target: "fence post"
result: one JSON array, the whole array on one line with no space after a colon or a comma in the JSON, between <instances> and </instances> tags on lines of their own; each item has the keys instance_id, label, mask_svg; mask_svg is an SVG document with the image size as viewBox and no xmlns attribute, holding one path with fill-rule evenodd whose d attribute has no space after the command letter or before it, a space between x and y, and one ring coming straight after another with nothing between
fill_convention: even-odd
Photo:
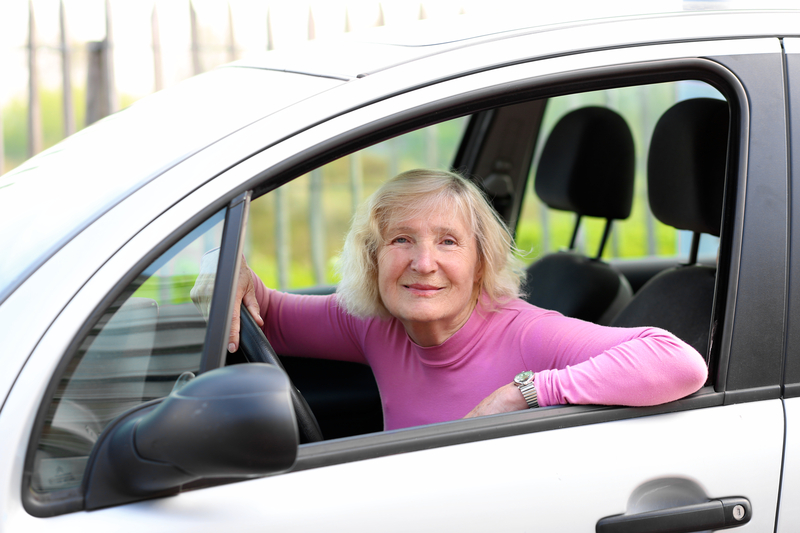
<instances>
[{"instance_id":1,"label":"fence post","mask_svg":"<svg viewBox=\"0 0 800 533\"><path fill-rule=\"evenodd\" d=\"M437 168L439 159L438 148L438 123L425 128L426 142L426 164L428 168Z\"/></svg>"},{"instance_id":2,"label":"fence post","mask_svg":"<svg viewBox=\"0 0 800 533\"><path fill-rule=\"evenodd\" d=\"M277 263L277 268L278 286L279 290L286 290L289 286L289 257L290 253L289 244L289 226L288 205L286 201L286 196L287 190L285 185L274 190L273 194L275 201L275 235Z\"/></svg>"},{"instance_id":3,"label":"fence post","mask_svg":"<svg viewBox=\"0 0 800 533\"><path fill-rule=\"evenodd\" d=\"M542 248L539 255L550 252L552 248L550 236L550 215L548 206L542 202L538 200L542 230Z\"/></svg>"},{"instance_id":4,"label":"fence post","mask_svg":"<svg viewBox=\"0 0 800 533\"><path fill-rule=\"evenodd\" d=\"M641 87L638 91L641 117L640 122L640 128L645 147L649 147L652 130L652 125L649 114L650 110L648 105L649 101ZM649 200L646 204L645 218L647 234L647 252L649 256L656 256L655 220L649 205ZM644 197L648 199L647 192L648 188L647 177L647 165L646 156L637 158L637 165L640 175L645 177L642 181L644 185ZM648 153L645 148L644 154Z\"/></svg>"},{"instance_id":5,"label":"fence post","mask_svg":"<svg viewBox=\"0 0 800 533\"><path fill-rule=\"evenodd\" d=\"M234 30L232 8L229 0L227 5L228 13L228 44L227 48L228 56L228 62L234 62L237 58L237 54Z\"/></svg>"},{"instance_id":6,"label":"fence post","mask_svg":"<svg viewBox=\"0 0 800 533\"><path fill-rule=\"evenodd\" d=\"M199 29L196 11L192 0L189 1L190 12L191 34L191 50L193 70L194 76L203 72L200 56Z\"/></svg>"},{"instance_id":7,"label":"fence post","mask_svg":"<svg viewBox=\"0 0 800 533\"><path fill-rule=\"evenodd\" d=\"M360 204L363 193L363 178L362 155L362 151L358 151L351 154L349 158L351 201L351 210L352 214L355 214Z\"/></svg>"},{"instance_id":8,"label":"fence post","mask_svg":"<svg viewBox=\"0 0 800 533\"><path fill-rule=\"evenodd\" d=\"M27 154L29 158L40 152L42 147L41 112L39 94L39 84L37 62L37 40L35 18L33 4L32 0L29 0L29 36L28 45L29 89L28 124L28 137Z\"/></svg>"},{"instance_id":9,"label":"fence post","mask_svg":"<svg viewBox=\"0 0 800 533\"><path fill-rule=\"evenodd\" d=\"M271 21L271 12L268 6L266 17L266 50L269 51L274 50L274 46L272 26Z\"/></svg>"},{"instance_id":10,"label":"fence post","mask_svg":"<svg viewBox=\"0 0 800 533\"><path fill-rule=\"evenodd\" d=\"M307 36L307 40L311 41L316 38L315 29L315 23L313 15L312 7L309 7L308 14Z\"/></svg>"},{"instance_id":11,"label":"fence post","mask_svg":"<svg viewBox=\"0 0 800 533\"><path fill-rule=\"evenodd\" d=\"M87 126L116 111L118 106L114 80L113 43L113 35L109 0L106 0L105 6L106 10L106 37L103 41L87 42L87 90L86 117L85 122Z\"/></svg>"},{"instance_id":12,"label":"fence post","mask_svg":"<svg viewBox=\"0 0 800 533\"><path fill-rule=\"evenodd\" d=\"M106 30L106 38L104 41L103 54L104 78L104 87L108 104L108 114L115 113L118 109L118 102L115 83L115 72L113 55L114 49L114 45L112 19L110 5L110 0L105 0Z\"/></svg>"},{"instance_id":13,"label":"fence post","mask_svg":"<svg viewBox=\"0 0 800 533\"><path fill-rule=\"evenodd\" d=\"M309 226L311 245L311 255L315 284L320 285L325 284L325 245L323 203L323 195L322 168L316 168L310 172L309 189Z\"/></svg>"},{"instance_id":14,"label":"fence post","mask_svg":"<svg viewBox=\"0 0 800 533\"><path fill-rule=\"evenodd\" d=\"M153 55L154 77L154 83L155 91L159 91L163 89L163 74L162 51L161 47L159 21L157 9L157 3L154 2L151 18L151 26Z\"/></svg>"},{"instance_id":15,"label":"fence post","mask_svg":"<svg viewBox=\"0 0 800 533\"><path fill-rule=\"evenodd\" d=\"M378 6L379 10L378 17L376 21L375 26L378 27L385 26L385 17L383 8L382 3L379 2Z\"/></svg>"},{"instance_id":16,"label":"fence post","mask_svg":"<svg viewBox=\"0 0 800 533\"><path fill-rule=\"evenodd\" d=\"M109 114L109 104L107 100L107 93L103 86L106 79L102 72L104 67L102 58L104 46L102 41L87 42L87 84L85 125L87 126Z\"/></svg>"},{"instance_id":17,"label":"fence post","mask_svg":"<svg viewBox=\"0 0 800 533\"><path fill-rule=\"evenodd\" d=\"M75 123L73 105L71 75L71 54L67 30L65 9L63 0L61 0L59 7L60 29L62 69L62 88L64 131L64 136L67 137L71 135L75 132Z\"/></svg>"}]
</instances>

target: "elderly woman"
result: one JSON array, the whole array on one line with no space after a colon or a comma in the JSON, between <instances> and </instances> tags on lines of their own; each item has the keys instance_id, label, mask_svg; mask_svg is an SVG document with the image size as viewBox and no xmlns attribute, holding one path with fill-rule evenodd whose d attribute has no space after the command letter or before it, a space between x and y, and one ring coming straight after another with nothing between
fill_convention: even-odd
<instances>
[{"instance_id":1,"label":"elderly woman","mask_svg":"<svg viewBox=\"0 0 800 533\"><path fill-rule=\"evenodd\" d=\"M370 364L381 392L386 430L469 417L560 404L652 405L674 400L696 391L706 380L707 369L701 355L668 332L654 328L610 328L570 318L533 306L519 299L521 273L510 233L473 183L454 173L432 170L416 170L403 173L384 184L361 208L346 239L341 264L342 280L334 296L291 295L268 289L243 261L235 309L242 299L278 353L360 362ZM229 349L235 350L238 344L238 316L234 318Z\"/></svg>"}]
</instances>

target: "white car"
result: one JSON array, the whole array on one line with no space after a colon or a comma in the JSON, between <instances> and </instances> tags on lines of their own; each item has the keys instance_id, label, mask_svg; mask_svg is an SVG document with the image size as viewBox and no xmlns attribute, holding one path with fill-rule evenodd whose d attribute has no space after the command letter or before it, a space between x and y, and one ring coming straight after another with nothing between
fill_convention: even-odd
<instances>
[{"instance_id":1,"label":"white car","mask_svg":"<svg viewBox=\"0 0 800 533\"><path fill-rule=\"evenodd\" d=\"M230 64L155 94L69 138L0 178L0 532L209 531L691 531L723 529L786 533L800 530L800 248L792 245L800 226L800 58L800 10L695 11L537 23L521 19L505 29L480 20L442 26L432 22L405 33L385 31L268 54L258 61ZM369 179L314 189L319 172L356 161L386 180L394 169L374 156L391 142L402 166L404 145L429 143L434 132L449 134L449 153L432 153L430 164L458 168L481 185L522 242L534 190L549 206L591 216L569 198L603 206L630 203L633 169L649 179L649 204L656 218L673 228L720 236L705 262L695 247L680 258L601 261L592 250L552 253L533 263L529 295L535 303L604 324L664 326L698 347L710 364L707 386L685 399L655 407L561 406L382 432L380 400L368 368L303 358L284 358L287 373L269 364L264 341L254 337L238 354L226 356L234 276L243 250L252 266L278 279L294 269L281 247L307 238L329 256L339 243L333 219L319 219L305 234L291 233L295 215L340 206L332 218L349 219L350 187L370 189ZM621 141L581 121L589 108L664 115L646 131L623 116ZM188 297L205 253L215 249L214 298L206 321ZM597 270L611 279L610 298L595 294ZM585 97L572 126L557 113ZM270 258L251 251L253 239L264 242ZM633 214L633 226L642 229L653 219ZM590 315L582 315L573 297L589 305Z\"/></svg>"}]
</instances>

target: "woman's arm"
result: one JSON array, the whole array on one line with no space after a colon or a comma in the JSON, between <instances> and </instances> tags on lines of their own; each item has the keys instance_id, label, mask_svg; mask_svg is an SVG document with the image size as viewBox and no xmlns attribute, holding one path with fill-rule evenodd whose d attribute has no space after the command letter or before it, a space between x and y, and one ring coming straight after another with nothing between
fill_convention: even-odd
<instances>
[{"instance_id":1,"label":"woman's arm","mask_svg":"<svg viewBox=\"0 0 800 533\"><path fill-rule=\"evenodd\" d=\"M367 363L363 353L361 340L364 323L347 314L337 305L335 295L324 296L287 294L267 288L253 272L252 279L254 287L254 295L262 312L264 320L262 329L275 350L282 355L313 357Z\"/></svg>"},{"instance_id":2,"label":"woman's arm","mask_svg":"<svg viewBox=\"0 0 800 533\"><path fill-rule=\"evenodd\" d=\"M537 371L536 384L540 405L579 404L628 405L634 406L655 405L675 400L692 393L701 388L707 378L707 367L701 355L687 344L668 332L657 328L610 328L556 315L547 317L536 329L529 332L527 345L536 347L523 352L523 359Z\"/></svg>"},{"instance_id":3,"label":"woman's arm","mask_svg":"<svg viewBox=\"0 0 800 533\"><path fill-rule=\"evenodd\" d=\"M567 404L595 404L640 406L661 404L678 399L694 392L704 385L707 375L707 368L702 357L690 346L666 331L656 328L609 328L553 314L538 319L523 329L518 340L523 359L528 369L536 371L535 385L540 406ZM518 388L510 383L493 392L469 413L468 417L527 409L527 404Z\"/></svg>"}]
</instances>

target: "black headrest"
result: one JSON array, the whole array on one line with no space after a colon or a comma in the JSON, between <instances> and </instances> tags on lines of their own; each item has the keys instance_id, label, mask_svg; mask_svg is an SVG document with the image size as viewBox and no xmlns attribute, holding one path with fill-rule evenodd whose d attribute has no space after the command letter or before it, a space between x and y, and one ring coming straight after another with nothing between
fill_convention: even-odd
<instances>
[{"instance_id":1,"label":"black headrest","mask_svg":"<svg viewBox=\"0 0 800 533\"><path fill-rule=\"evenodd\" d=\"M667 225L686 230L719 236L722 210L729 123L729 111L726 101L707 98L699 98L679 102L665 112L658 122L653 132L648 159L648 188L651 210L656 218Z\"/></svg>"},{"instance_id":2,"label":"black headrest","mask_svg":"<svg viewBox=\"0 0 800 533\"><path fill-rule=\"evenodd\" d=\"M627 123L620 115L610 109L599 107L587 107L573 111L561 118L551 133L544 147L536 173L535 190L540 199L551 208L570 211L583 215L611 219L625 219L630 215L634 184L635 155L633 138Z\"/></svg>"}]
</instances>

